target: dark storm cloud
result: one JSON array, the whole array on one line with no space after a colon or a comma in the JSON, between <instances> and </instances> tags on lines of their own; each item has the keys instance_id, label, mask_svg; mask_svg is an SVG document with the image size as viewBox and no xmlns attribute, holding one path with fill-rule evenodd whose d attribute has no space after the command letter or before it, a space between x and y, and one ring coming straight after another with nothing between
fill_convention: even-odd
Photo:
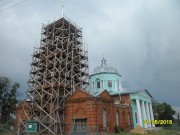
<instances>
[{"instance_id":1,"label":"dark storm cloud","mask_svg":"<svg viewBox=\"0 0 180 135\"><path fill-rule=\"evenodd\" d=\"M180 40L179 36L180 34L180 2L176 0L171 1L167 0L137 0L133 1L129 0L125 1L113 0L115 1L103 0L75 0L65 0L65 7L64 11L66 16L67 16L77 24L83 28L84 40L88 46L89 56L90 74L94 68L99 65L102 58L103 52L108 64L117 68L122 76L122 84L125 88L140 89L148 89L155 99L159 101L164 101L179 107L180 99L178 95L180 95L180 58L179 60ZM8 76L21 83L23 87L22 90L28 89L26 82L28 79L28 75L30 67L31 57L35 41L39 44L41 28L41 23L45 23L45 24L61 17L61 1L55 0L53 2L50 0L41 0L37 1L33 0L0 14L0 66L0 75Z\"/></svg>"}]
</instances>

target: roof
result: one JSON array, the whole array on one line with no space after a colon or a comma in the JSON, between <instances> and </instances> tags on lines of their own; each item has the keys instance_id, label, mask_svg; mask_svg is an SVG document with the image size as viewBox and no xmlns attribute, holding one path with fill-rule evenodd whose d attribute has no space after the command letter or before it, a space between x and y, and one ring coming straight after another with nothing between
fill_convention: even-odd
<instances>
[{"instance_id":1,"label":"roof","mask_svg":"<svg viewBox=\"0 0 180 135\"><path fill-rule=\"evenodd\" d=\"M86 91L79 89L75 90L75 91L72 95L68 97L66 101L69 102L79 101L83 101L87 99L89 100L90 99L101 98L109 100L112 100L112 98L108 91L106 90L100 91L102 92L97 92L93 94L90 93Z\"/></svg>"},{"instance_id":2,"label":"roof","mask_svg":"<svg viewBox=\"0 0 180 135\"><path fill-rule=\"evenodd\" d=\"M108 66L107 67L106 60L103 58L101 62L102 63L101 66L96 67L93 71L91 75L102 73L116 73L114 74L120 75L118 71L118 69L117 71L114 67Z\"/></svg>"},{"instance_id":3,"label":"roof","mask_svg":"<svg viewBox=\"0 0 180 135\"><path fill-rule=\"evenodd\" d=\"M115 91L109 90L105 90L101 91L97 91L93 93L91 93L92 95L96 97L102 93L103 91L107 91L110 95L116 95L117 94L118 96L119 93Z\"/></svg>"},{"instance_id":4,"label":"roof","mask_svg":"<svg viewBox=\"0 0 180 135\"><path fill-rule=\"evenodd\" d=\"M144 89L146 90L142 90L132 91L122 92L120 93L121 95L126 94L134 94L139 93L143 91L146 91L151 98L153 98L152 95L147 91L149 90ZM119 95L117 94L112 94L115 95Z\"/></svg>"},{"instance_id":5,"label":"roof","mask_svg":"<svg viewBox=\"0 0 180 135\"><path fill-rule=\"evenodd\" d=\"M81 31L81 28L73 22L68 18L64 16L63 17L47 25L46 25L45 29L49 28L47 29L52 28L53 25L59 25L63 23L61 22L66 22L64 24L68 25L66 24L68 24L70 28L74 29L75 27L77 31L78 30Z\"/></svg>"}]
</instances>

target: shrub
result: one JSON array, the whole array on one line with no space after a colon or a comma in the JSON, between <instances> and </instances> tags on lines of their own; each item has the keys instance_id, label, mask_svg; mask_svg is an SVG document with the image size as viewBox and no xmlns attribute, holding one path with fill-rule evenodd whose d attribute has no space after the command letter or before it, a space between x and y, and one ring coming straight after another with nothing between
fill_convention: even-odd
<instances>
[{"instance_id":1,"label":"shrub","mask_svg":"<svg viewBox=\"0 0 180 135\"><path fill-rule=\"evenodd\" d=\"M115 133L120 133L120 129L119 126L115 126Z\"/></svg>"}]
</instances>

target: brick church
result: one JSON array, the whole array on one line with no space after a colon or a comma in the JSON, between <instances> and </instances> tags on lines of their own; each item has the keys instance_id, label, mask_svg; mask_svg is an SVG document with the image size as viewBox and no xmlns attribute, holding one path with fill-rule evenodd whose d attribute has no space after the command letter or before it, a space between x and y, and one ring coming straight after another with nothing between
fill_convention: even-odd
<instances>
[{"instance_id":1,"label":"brick church","mask_svg":"<svg viewBox=\"0 0 180 135\"><path fill-rule=\"evenodd\" d=\"M77 133L86 132L90 133L93 132L114 132L116 127L120 130L126 130L131 129L139 125L144 128L156 127L152 124L144 124L143 120L154 120L151 102L152 98L151 94L147 90L133 91L127 90L123 90L121 83L121 76L118 71L114 68L107 65L104 57L101 62L101 66L96 67L90 76L90 88L88 92L86 91L78 90L71 96L67 100L67 107L65 111L65 121L66 125L65 128L65 132L68 133L72 132L72 130Z\"/></svg>"},{"instance_id":2,"label":"brick church","mask_svg":"<svg viewBox=\"0 0 180 135\"><path fill-rule=\"evenodd\" d=\"M125 89L122 86L120 73L114 67L108 66L105 59L103 58L100 65L94 69L90 76L88 75L87 70L88 66L87 62L88 58L86 51L82 51L82 43L80 42L82 37L81 33L81 29L65 18L62 18L43 27L42 40L39 50L35 50L31 67L29 84L30 88L28 90L26 99L17 106L16 121L16 128L23 133L28 127L31 131L32 125L26 126L27 121L33 121L38 124L36 132L43 133L55 134L59 133L64 134L68 134L72 133L80 135L89 134L93 134L105 132L114 132L115 130L126 130L131 129L139 125L144 128L154 127L154 124L144 124L143 120L154 120L152 105L152 95L146 90L138 90L134 91ZM86 89L82 87L85 84L90 87ZM89 79L89 83L85 81Z\"/></svg>"},{"instance_id":3,"label":"brick church","mask_svg":"<svg viewBox=\"0 0 180 135\"><path fill-rule=\"evenodd\" d=\"M122 90L121 80L121 76L115 68L107 66L105 58L104 60L103 58L101 66L95 68L90 76L90 88L88 91L80 90L76 90L73 95L69 96L66 101L65 115L64 120L64 133L68 134L73 132L77 134L81 134L88 133L90 134L106 132L114 132L116 127L119 131L124 130L128 130L133 128L139 125L145 128L154 127L154 125L149 125L143 124L143 120L154 120L152 111L151 104L144 105L144 102L147 101L151 103L152 96L150 94L147 90L137 91L130 92ZM22 115L20 116L18 112L23 108L19 107L17 110L17 118L16 120L18 124L18 117L25 117ZM139 101L140 108L138 108L138 101ZM28 118L24 118L25 121ZM19 105L22 106L22 104Z\"/></svg>"},{"instance_id":4,"label":"brick church","mask_svg":"<svg viewBox=\"0 0 180 135\"><path fill-rule=\"evenodd\" d=\"M133 119L132 114L131 101L128 93L120 95L118 91L119 91L118 88L120 84L114 85L114 81L113 77L117 79L118 78L119 80L120 76L117 70L111 67L107 67L106 65L106 61L104 58L102 61L102 65L99 67L95 68L93 72L90 77L90 90L88 91L76 90L76 92L71 96L67 99L66 106L67 106L65 112L65 133L70 133L73 129L75 133L80 132L86 132L90 133L101 132L114 132L116 127L120 130L125 130L132 129L133 127ZM108 80L103 80L102 82L102 77L105 78L103 79L108 78ZM102 67L103 69L102 71L101 69ZM107 82L108 84L105 83ZM99 71L100 68L100 72Z\"/></svg>"}]
</instances>

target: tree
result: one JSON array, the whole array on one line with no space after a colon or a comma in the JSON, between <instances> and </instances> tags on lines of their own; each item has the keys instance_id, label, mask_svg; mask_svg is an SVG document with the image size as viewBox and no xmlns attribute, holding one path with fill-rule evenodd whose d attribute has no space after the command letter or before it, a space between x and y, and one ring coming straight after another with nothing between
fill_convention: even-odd
<instances>
[{"instance_id":1,"label":"tree","mask_svg":"<svg viewBox=\"0 0 180 135\"><path fill-rule=\"evenodd\" d=\"M18 91L17 91L20 86L20 84L16 82L11 83L13 82L8 78L6 77L0 77L0 119L1 123L5 123L8 122L9 118L10 120L13 113L14 114L16 110L16 106L18 102L17 95L18 97Z\"/></svg>"},{"instance_id":2,"label":"tree","mask_svg":"<svg viewBox=\"0 0 180 135\"><path fill-rule=\"evenodd\" d=\"M157 120L174 120L173 116L175 113L175 112L170 105L164 102L162 103L158 103L157 101L153 101L153 107L154 119ZM162 125L155 125L158 126L164 126Z\"/></svg>"}]
</instances>

